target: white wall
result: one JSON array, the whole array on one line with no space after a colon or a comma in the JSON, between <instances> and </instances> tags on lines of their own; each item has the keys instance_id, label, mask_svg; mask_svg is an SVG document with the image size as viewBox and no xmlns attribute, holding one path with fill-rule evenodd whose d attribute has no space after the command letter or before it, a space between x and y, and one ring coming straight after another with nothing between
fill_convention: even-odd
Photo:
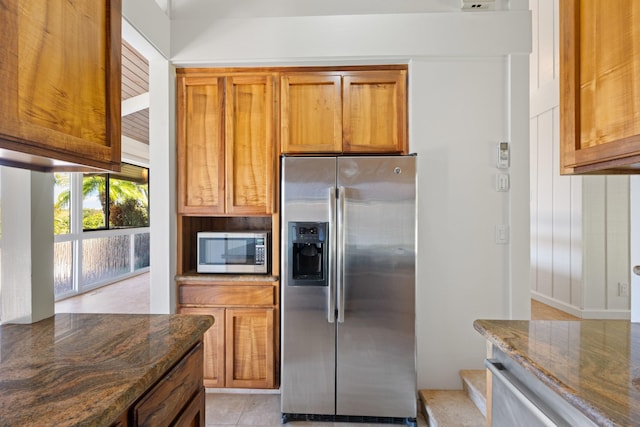
<instances>
[{"instance_id":1,"label":"white wall","mask_svg":"<svg viewBox=\"0 0 640 427\"><path fill-rule=\"evenodd\" d=\"M459 388L458 369L481 368L485 349L484 339L471 328L476 318L510 318L510 287L526 284L526 276L511 284L508 277L509 245L495 245L495 224L510 224L508 215L510 194L496 192L494 188L496 141L508 140L504 132L507 120L506 84L508 72L506 59L502 57L474 59L451 58L417 59L410 64L412 121L411 140L412 150L418 153L419 187L419 247L417 303L418 368L420 388ZM526 147L526 140L517 145L512 143L512 152Z\"/></svg>"},{"instance_id":2,"label":"white wall","mask_svg":"<svg viewBox=\"0 0 640 427\"><path fill-rule=\"evenodd\" d=\"M531 260L532 294L534 298L583 318L629 318L629 296L618 296L618 283L629 283L629 191L628 176L559 176L559 65L558 0L530 0L533 19L533 49L531 59Z\"/></svg>"},{"instance_id":3,"label":"white wall","mask_svg":"<svg viewBox=\"0 0 640 427\"><path fill-rule=\"evenodd\" d=\"M150 249L150 313L173 313L176 308L176 287L175 283L177 243L176 238L176 193L167 189L176 189L175 166L175 74L173 66L168 62L170 38L170 20L153 0L124 0L123 5L123 38L148 59L149 65L149 126L150 140L148 157L150 170ZM123 156L131 154L123 152Z\"/></svg>"},{"instance_id":4,"label":"white wall","mask_svg":"<svg viewBox=\"0 0 640 427\"><path fill-rule=\"evenodd\" d=\"M54 250L53 233L53 175L49 173L33 172L28 170L1 166L0 173L2 204L1 214L2 234L1 278L2 288L0 307L0 323L32 323L54 315L54 304L53 255Z\"/></svg>"},{"instance_id":5,"label":"white wall","mask_svg":"<svg viewBox=\"0 0 640 427\"><path fill-rule=\"evenodd\" d=\"M180 11L172 10L172 61L179 66L398 63L409 63L409 137L411 151L418 153L419 183L417 324L418 388L462 388L457 371L464 368L481 368L485 355L484 339L472 329L476 318L529 318L529 200L528 97L530 34L529 10L471 13L456 12L425 13L367 14L232 18L219 15L213 5L199 2L198 18L190 19ZM503 193L494 191L496 143L508 140L512 145L511 192ZM512 244L495 244L495 227L498 223L511 225Z\"/></svg>"}]
</instances>

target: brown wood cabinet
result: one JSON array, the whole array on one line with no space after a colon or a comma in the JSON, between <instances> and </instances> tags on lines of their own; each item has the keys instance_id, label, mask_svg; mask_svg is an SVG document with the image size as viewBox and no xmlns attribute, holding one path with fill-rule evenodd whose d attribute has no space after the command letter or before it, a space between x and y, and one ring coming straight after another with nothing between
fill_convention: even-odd
<instances>
[{"instance_id":1,"label":"brown wood cabinet","mask_svg":"<svg viewBox=\"0 0 640 427\"><path fill-rule=\"evenodd\" d=\"M203 338L204 346L203 381L205 387L218 388L225 387L225 309L212 307L179 307L179 313L184 314L201 314L212 315L215 319L214 325L205 333Z\"/></svg>"},{"instance_id":2,"label":"brown wood cabinet","mask_svg":"<svg viewBox=\"0 0 640 427\"><path fill-rule=\"evenodd\" d=\"M177 140L178 158L178 210L180 214L199 215L267 215L273 212L275 203L274 184L277 163L274 133L274 93L275 77L267 73L226 75L200 69L179 69L178 74Z\"/></svg>"},{"instance_id":3,"label":"brown wood cabinet","mask_svg":"<svg viewBox=\"0 0 640 427\"><path fill-rule=\"evenodd\" d=\"M576 0L563 0L560 5L560 101L561 173L637 173L640 160L640 23L637 18L640 14L640 3L622 0L602 1Z\"/></svg>"},{"instance_id":4,"label":"brown wood cabinet","mask_svg":"<svg viewBox=\"0 0 640 427\"><path fill-rule=\"evenodd\" d=\"M147 426L158 427L165 426L196 427L205 425L205 391L203 385L203 343L198 343L168 372L131 407L120 416L111 426L115 427L136 426Z\"/></svg>"},{"instance_id":5,"label":"brown wood cabinet","mask_svg":"<svg viewBox=\"0 0 640 427\"><path fill-rule=\"evenodd\" d=\"M237 388L274 388L275 369L274 320L275 312L274 308L227 308L226 313L226 348L226 386Z\"/></svg>"},{"instance_id":6,"label":"brown wood cabinet","mask_svg":"<svg viewBox=\"0 0 640 427\"><path fill-rule=\"evenodd\" d=\"M27 1L9 0L3 2L0 14L0 110L0 164L46 171L57 169L87 169L86 166L119 171L121 154L121 87L121 0L100 0L83 2L51 1Z\"/></svg>"},{"instance_id":7,"label":"brown wood cabinet","mask_svg":"<svg viewBox=\"0 0 640 427\"><path fill-rule=\"evenodd\" d=\"M150 427L175 425L174 422L191 403L193 399L203 401L197 397L204 392L202 383L203 361L203 349L202 344L198 344L137 403L133 407L131 411L134 426L150 426ZM189 411L189 424L184 416L181 425L190 425L195 418L201 419L200 425L203 425L204 417L204 405L196 405L202 410L198 411Z\"/></svg>"},{"instance_id":8,"label":"brown wood cabinet","mask_svg":"<svg viewBox=\"0 0 640 427\"><path fill-rule=\"evenodd\" d=\"M286 153L406 153L408 149L407 142L407 118L406 69L391 69L390 70L306 71L283 72L281 76L281 152Z\"/></svg>"},{"instance_id":9,"label":"brown wood cabinet","mask_svg":"<svg viewBox=\"0 0 640 427\"><path fill-rule=\"evenodd\" d=\"M254 388L275 388L277 346L275 330L277 307L277 282L228 282L204 281L190 282L186 281L179 284L179 312L185 314L209 314L215 317L215 324L204 336L204 383L205 387Z\"/></svg>"}]
</instances>

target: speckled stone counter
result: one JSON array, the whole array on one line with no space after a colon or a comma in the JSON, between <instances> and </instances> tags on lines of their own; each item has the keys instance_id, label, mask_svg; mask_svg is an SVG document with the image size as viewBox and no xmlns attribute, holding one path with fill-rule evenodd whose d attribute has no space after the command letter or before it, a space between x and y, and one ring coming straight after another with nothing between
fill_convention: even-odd
<instances>
[{"instance_id":1,"label":"speckled stone counter","mask_svg":"<svg viewBox=\"0 0 640 427\"><path fill-rule=\"evenodd\" d=\"M474 326L489 342L498 348L598 425L605 426L640 426L640 325L623 320L541 321L476 320Z\"/></svg>"},{"instance_id":2,"label":"speckled stone counter","mask_svg":"<svg viewBox=\"0 0 640 427\"><path fill-rule=\"evenodd\" d=\"M110 425L202 338L203 333L214 323L212 316L161 315L72 314L59 314L34 324L23 325L13 324L0 326L0 426L65 426L78 425L95 426Z\"/></svg>"},{"instance_id":3,"label":"speckled stone counter","mask_svg":"<svg viewBox=\"0 0 640 427\"><path fill-rule=\"evenodd\" d=\"M200 282L206 283L213 282L274 282L279 280L278 276L259 274L240 274L206 273L198 273L194 270L193 270L181 275L176 276L175 279L177 283L186 282L191 282L189 283Z\"/></svg>"}]
</instances>

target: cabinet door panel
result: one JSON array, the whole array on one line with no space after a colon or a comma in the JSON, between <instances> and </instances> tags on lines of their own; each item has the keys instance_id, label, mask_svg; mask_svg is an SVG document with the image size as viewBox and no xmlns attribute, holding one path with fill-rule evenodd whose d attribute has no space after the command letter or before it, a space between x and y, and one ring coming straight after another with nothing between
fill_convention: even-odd
<instances>
[{"instance_id":1,"label":"cabinet door panel","mask_svg":"<svg viewBox=\"0 0 640 427\"><path fill-rule=\"evenodd\" d=\"M274 384L274 309L226 309L226 342L227 346L226 365L226 387L263 388L272 388Z\"/></svg>"},{"instance_id":2,"label":"cabinet door panel","mask_svg":"<svg viewBox=\"0 0 640 427\"><path fill-rule=\"evenodd\" d=\"M560 34L560 97L561 173L590 172L607 169L613 172L618 168L640 161L640 72L640 26L636 19L640 12L640 3L621 0L602 2L586 0L567 0L560 3L560 26L564 29Z\"/></svg>"},{"instance_id":3,"label":"cabinet door panel","mask_svg":"<svg viewBox=\"0 0 640 427\"><path fill-rule=\"evenodd\" d=\"M226 78L226 113L225 127L227 178L226 184L227 212L231 214L268 214L273 212L274 196L273 184L275 167L274 124L273 106L274 102L274 77L269 76L230 76Z\"/></svg>"},{"instance_id":4,"label":"cabinet door panel","mask_svg":"<svg viewBox=\"0 0 640 427\"><path fill-rule=\"evenodd\" d=\"M189 404L173 425L173 427L205 427L205 390L203 387L198 394Z\"/></svg>"},{"instance_id":5,"label":"cabinet door panel","mask_svg":"<svg viewBox=\"0 0 640 427\"><path fill-rule=\"evenodd\" d=\"M224 375L225 363L225 308L191 307L182 307L178 309L180 314L199 314L212 315L215 319L214 323L208 331L204 333L203 341L204 353L203 362L204 386L217 388L224 387L225 373Z\"/></svg>"},{"instance_id":6,"label":"cabinet door panel","mask_svg":"<svg viewBox=\"0 0 640 427\"><path fill-rule=\"evenodd\" d=\"M406 71L364 71L345 74L343 78L344 89L343 94L343 152L406 152Z\"/></svg>"},{"instance_id":7,"label":"cabinet door panel","mask_svg":"<svg viewBox=\"0 0 640 427\"><path fill-rule=\"evenodd\" d=\"M223 115L224 86L222 79L214 77L179 77L178 82L178 148L178 212L186 214L215 214L224 212L224 178L225 174L224 159L224 138Z\"/></svg>"},{"instance_id":8,"label":"cabinet door panel","mask_svg":"<svg viewBox=\"0 0 640 427\"><path fill-rule=\"evenodd\" d=\"M342 151L342 118L341 75L308 72L304 74L284 74L281 78L281 145L283 153L313 153L330 152L337 153Z\"/></svg>"},{"instance_id":9,"label":"cabinet door panel","mask_svg":"<svg viewBox=\"0 0 640 427\"><path fill-rule=\"evenodd\" d=\"M0 153L0 160L4 163L13 161L30 165L34 169L47 170L47 167L65 166L64 162L119 171L120 164L121 58L121 0L105 0L86 2L72 2L60 0L41 2L11 0L3 3L0 18L0 108L0 147L15 151Z\"/></svg>"}]
</instances>

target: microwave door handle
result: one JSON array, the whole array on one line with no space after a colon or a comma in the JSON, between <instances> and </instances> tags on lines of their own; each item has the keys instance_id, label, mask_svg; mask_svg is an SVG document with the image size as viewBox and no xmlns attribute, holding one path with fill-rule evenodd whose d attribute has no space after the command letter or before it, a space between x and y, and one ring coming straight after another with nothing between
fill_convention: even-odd
<instances>
[{"instance_id":1,"label":"microwave door handle","mask_svg":"<svg viewBox=\"0 0 640 427\"><path fill-rule=\"evenodd\" d=\"M337 237L336 247L337 253L337 264L336 268L337 286L337 319L338 323L344 323L345 307L345 294L344 271L345 235L345 220L344 216L345 212L345 207L346 191L345 187L339 186L338 190L337 229L336 233Z\"/></svg>"},{"instance_id":2,"label":"microwave door handle","mask_svg":"<svg viewBox=\"0 0 640 427\"><path fill-rule=\"evenodd\" d=\"M329 201L329 222L328 239L329 245L328 268L326 272L328 278L327 307L327 319L329 323L334 323L335 319L335 293L336 289L335 276L335 270L334 266L336 253L335 248L335 229L336 195L336 187L329 187L329 193L328 197Z\"/></svg>"}]
</instances>

